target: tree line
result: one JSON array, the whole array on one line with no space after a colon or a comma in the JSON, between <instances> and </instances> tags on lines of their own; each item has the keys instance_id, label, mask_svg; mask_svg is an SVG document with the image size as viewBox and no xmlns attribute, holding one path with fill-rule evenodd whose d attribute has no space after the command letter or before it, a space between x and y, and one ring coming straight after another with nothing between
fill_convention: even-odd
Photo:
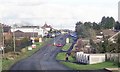
<instances>
[{"instance_id":1,"label":"tree line","mask_svg":"<svg viewBox=\"0 0 120 72\"><path fill-rule=\"evenodd\" d=\"M79 29L82 27L86 29L91 28L93 28L95 30L108 29L113 29L114 28L116 30L120 30L120 23L118 21L114 21L116 20L112 17L104 17L106 16L102 17L101 22L98 23L94 22L85 22L83 23L80 21L76 23L75 31L79 34L81 33L78 31L82 30L81 31L84 29Z\"/></svg>"}]
</instances>

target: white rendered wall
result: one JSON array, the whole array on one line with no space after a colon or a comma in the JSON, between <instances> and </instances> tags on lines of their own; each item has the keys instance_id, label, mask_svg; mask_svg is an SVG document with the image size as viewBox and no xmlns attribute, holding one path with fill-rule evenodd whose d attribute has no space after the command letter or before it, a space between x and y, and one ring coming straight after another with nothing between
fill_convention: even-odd
<instances>
[{"instance_id":1,"label":"white rendered wall","mask_svg":"<svg viewBox=\"0 0 120 72\"><path fill-rule=\"evenodd\" d=\"M93 64L98 63L105 62L105 54L91 54L90 57L89 64Z\"/></svg>"},{"instance_id":2,"label":"white rendered wall","mask_svg":"<svg viewBox=\"0 0 120 72\"><path fill-rule=\"evenodd\" d=\"M105 54L86 54L82 52L77 52L76 54L76 58L77 62L87 64L91 64L100 63L105 61Z\"/></svg>"}]
</instances>

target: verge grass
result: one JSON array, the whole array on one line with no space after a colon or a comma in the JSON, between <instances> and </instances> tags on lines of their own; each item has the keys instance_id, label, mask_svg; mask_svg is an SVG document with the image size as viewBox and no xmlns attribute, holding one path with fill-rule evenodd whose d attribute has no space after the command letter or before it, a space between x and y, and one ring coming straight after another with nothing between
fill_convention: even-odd
<instances>
[{"instance_id":1,"label":"verge grass","mask_svg":"<svg viewBox=\"0 0 120 72\"><path fill-rule=\"evenodd\" d=\"M72 44L73 43L69 43L65 45L62 49L63 51L67 51L69 49Z\"/></svg>"},{"instance_id":2,"label":"verge grass","mask_svg":"<svg viewBox=\"0 0 120 72\"><path fill-rule=\"evenodd\" d=\"M61 62L62 64L74 70L94 70L108 68L117 68L119 66L114 65L113 62L106 62L95 64L83 65L85 64L79 64L68 62Z\"/></svg>"},{"instance_id":3,"label":"verge grass","mask_svg":"<svg viewBox=\"0 0 120 72\"><path fill-rule=\"evenodd\" d=\"M65 61L66 56L66 52L62 52L58 54L57 53L56 59L58 60ZM68 57L68 58L70 62L75 62L75 58L74 58L71 56Z\"/></svg>"}]
</instances>

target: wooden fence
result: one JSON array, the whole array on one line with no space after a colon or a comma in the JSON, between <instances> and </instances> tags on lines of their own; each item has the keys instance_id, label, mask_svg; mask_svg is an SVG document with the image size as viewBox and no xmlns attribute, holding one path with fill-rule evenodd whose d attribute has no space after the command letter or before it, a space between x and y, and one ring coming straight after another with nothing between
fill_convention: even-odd
<instances>
[{"instance_id":1,"label":"wooden fence","mask_svg":"<svg viewBox=\"0 0 120 72\"><path fill-rule=\"evenodd\" d=\"M109 61L119 62L120 64L120 53L106 53L106 60Z\"/></svg>"}]
</instances>

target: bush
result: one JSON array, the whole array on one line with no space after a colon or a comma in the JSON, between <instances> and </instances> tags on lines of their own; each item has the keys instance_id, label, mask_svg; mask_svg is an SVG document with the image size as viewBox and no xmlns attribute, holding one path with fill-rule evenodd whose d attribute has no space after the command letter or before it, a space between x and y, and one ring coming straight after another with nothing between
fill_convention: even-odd
<instances>
[{"instance_id":1,"label":"bush","mask_svg":"<svg viewBox=\"0 0 120 72\"><path fill-rule=\"evenodd\" d=\"M118 64L118 67L120 67L120 61Z\"/></svg>"},{"instance_id":2,"label":"bush","mask_svg":"<svg viewBox=\"0 0 120 72\"><path fill-rule=\"evenodd\" d=\"M13 51L13 45L14 47L13 43L13 39L11 38L12 39L4 40L5 50L6 53L12 51Z\"/></svg>"},{"instance_id":3,"label":"bush","mask_svg":"<svg viewBox=\"0 0 120 72\"><path fill-rule=\"evenodd\" d=\"M15 45L16 49L16 51L21 51L21 49L27 46L32 45L32 41L28 38L21 38L23 39L16 40L15 43L16 47ZM5 51L6 53L9 52L13 51L14 46L13 39L12 37L11 39L7 40L5 40Z\"/></svg>"},{"instance_id":4,"label":"bush","mask_svg":"<svg viewBox=\"0 0 120 72\"><path fill-rule=\"evenodd\" d=\"M35 38L35 42L39 42L39 38Z\"/></svg>"},{"instance_id":5,"label":"bush","mask_svg":"<svg viewBox=\"0 0 120 72\"><path fill-rule=\"evenodd\" d=\"M26 48L22 48L21 51L23 53L27 51L27 49Z\"/></svg>"}]
</instances>

